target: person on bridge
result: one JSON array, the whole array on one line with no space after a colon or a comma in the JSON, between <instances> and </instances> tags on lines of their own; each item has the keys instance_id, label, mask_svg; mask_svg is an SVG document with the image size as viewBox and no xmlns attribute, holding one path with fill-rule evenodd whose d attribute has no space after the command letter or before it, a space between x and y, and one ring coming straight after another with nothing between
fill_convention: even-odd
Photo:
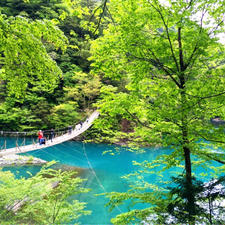
<instances>
[{"instance_id":1,"label":"person on bridge","mask_svg":"<svg viewBox=\"0 0 225 225\"><path fill-rule=\"evenodd\" d=\"M52 128L50 132L50 139L52 143L54 137L55 137L54 129Z\"/></svg>"},{"instance_id":2,"label":"person on bridge","mask_svg":"<svg viewBox=\"0 0 225 225\"><path fill-rule=\"evenodd\" d=\"M72 132L72 126L70 126L72 125L68 126L68 134L71 134Z\"/></svg>"},{"instance_id":3,"label":"person on bridge","mask_svg":"<svg viewBox=\"0 0 225 225\"><path fill-rule=\"evenodd\" d=\"M75 126L75 130L78 131L80 128L80 124L78 124Z\"/></svg>"},{"instance_id":4,"label":"person on bridge","mask_svg":"<svg viewBox=\"0 0 225 225\"><path fill-rule=\"evenodd\" d=\"M43 136L40 140L40 145L45 144L46 144L46 138L44 137Z\"/></svg>"},{"instance_id":5,"label":"person on bridge","mask_svg":"<svg viewBox=\"0 0 225 225\"><path fill-rule=\"evenodd\" d=\"M41 139L43 138L43 134L42 130L39 130L38 135L39 144L41 144Z\"/></svg>"}]
</instances>

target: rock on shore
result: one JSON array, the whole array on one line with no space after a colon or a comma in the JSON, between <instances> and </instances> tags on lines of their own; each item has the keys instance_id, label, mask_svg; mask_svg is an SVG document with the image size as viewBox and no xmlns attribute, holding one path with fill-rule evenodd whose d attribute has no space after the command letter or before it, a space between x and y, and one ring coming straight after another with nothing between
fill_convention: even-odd
<instances>
[{"instance_id":1,"label":"rock on shore","mask_svg":"<svg viewBox=\"0 0 225 225\"><path fill-rule=\"evenodd\" d=\"M7 155L0 157L0 167L9 166L30 165L42 165L46 163L47 163L47 161L37 158L30 156L24 156L13 154L9 155Z\"/></svg>"}]
</instances>

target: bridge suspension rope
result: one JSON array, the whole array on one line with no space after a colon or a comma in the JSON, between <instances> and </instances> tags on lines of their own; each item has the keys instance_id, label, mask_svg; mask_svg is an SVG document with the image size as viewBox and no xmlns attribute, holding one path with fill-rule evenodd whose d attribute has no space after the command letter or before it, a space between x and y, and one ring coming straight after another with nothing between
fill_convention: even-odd
<instances>
[{"instance_id":1,"label":"bridge suspension rope","mask_svg":"<svg viewBox=\"0 0 225 225\"><path fill-rule=\"evenodd\" d=\"M94 169L87 155L84 143L83 141L83 152L86 159L88 163L90 169L95 177L97 181L97 182L101 188L104 192L104 193L108 193L107 192L105 188L101 182ZM115 206L120 213L123 213L121 209L116 205Z\"/></svg>"},{"instance_id":2,"label":"bridge suspension rope","mask_svg":"<svg viewBox=\"0 0 225 225\"><path fill-rule=\"evenodd\" d=\"M39 130L27 131L2 131L4 130L0 131L0 136L8 135L9 136L36 136ZM61 133L66 132L68 131L68 127L63 127L65 128L58 128L54 129L54 132L56 133L63 134ZM50 134L51 132L51 130L41 130L46 134ZM70 127L72 127L72 128L76 126L74 125Z\"/></svg>"}]
</instances>

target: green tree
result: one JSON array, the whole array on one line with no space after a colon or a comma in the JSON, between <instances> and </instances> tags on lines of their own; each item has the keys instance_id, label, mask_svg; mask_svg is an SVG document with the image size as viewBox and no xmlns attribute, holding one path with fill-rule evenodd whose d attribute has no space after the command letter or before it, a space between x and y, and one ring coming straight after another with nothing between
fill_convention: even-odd
<instances>
[{"instance_id":1,"label":"green tree","mask_svg":"<svg viewBox=\"0 0 225 225\"><path fill-rule=\"evenodd\" d=\"M65 10L69 10L68 9L62 0L52 0L48 1L42 0L4 0L0 2L0 8L2 12L8 16L15 16L19 15L28 17L35 20L36 19L53 19L59 17L61 13Z\"/></svg>"},{"instance_id":2,"label":"green tree","mask_svg":"<svg viewBox=\"0 0 225 225\"><path fill-rule=\"evenodd\" d=\"M84 108L89 108L90 106L99 95L100 91L100 88L101 84L100 79L98 76L94 76L90 73L88 74L81 72L75 72L70 79L70 83L70 86L68 86L64 88L65 92L65 100L72 100L77 102L80 106L79 108L86 109ZM73 85L71 85L71 84L75 84Z\"/></svg>"},{"instance_id":3,"label":"green tree","mask_svg":"<svg viewBox=\"0 0 225 225\"><path fill-rule=\"evenodd\" d=\"M164 157L164 161L168 163L165 168L179 166L184 162L185 179L188 187L192 187L192 175L193 171L191 155L196 155L200 158L207 160L214 158L218 161L218 156L209 149L213 146L225 143L223 128L216 128L209 122L211 117L220 116L223 120L225 115L224 100L224 84L225 80L224 71L224 46L218 42L217 35L223 32L224 1L216 1L212 0L207 2L201 0L193 1L173 1L143 0L139 1L133 0L112 0L108 6L114 23L110 24L104 32L104 36L92 43L93 65L95 71L108 77L119 80L126 77L127 81L126 91L120 92L116 89L112 92L103 89L103 99L98 103L103 119L99 123L99 128L109 134L115 119L124 118L135 122L134 132L129 134L130 140L152 145L156 144L173 147L174 151L169 155ZM194 224L197 211L195 209L195 195L190 191L187 197L188 222ZM133 218L139 213L130 213L125 216ZM121 136L121 131L113 134ZM204 140L212 141L207 144Z\"/></svg>"},{"instance_id":4,"label":"green tree","mask_svg":"<svg viewBox=\"0 0 225 225\"><path fill-rule=\"evenodd\" d=\"M68 101L70 102L62 103L52 108L51 113L49 116L51 120L52 127L61 128L65 128L76 123L79 119L79 116L77 110L77 106L76 102Z\"/></svg>"},{"instance_id":5,"label":"green tree","mask_svg":"<svg viewBox=\"0 0 225 225\"><path fill-rule=\"evenodd\" d=\"M51 22L46 20L44 21L31 21L22 17L11 17L7 18L4 14L0 14L0 52L1 56L0 61L1 64L0 69L0 78L7 82L7 87L9 94L13 94L17 97L21 96L27 88L28 84L33 85L38 83L42 88L42 90L50 91L55 88L62 73L60 69L52 58L48 55L43 42L49 42L57 48L65 49L66 47L65 43L66 39L62 32Z\"/></svg>"},{"instance_id":6,"label":"green tree","mask_svg":"<svg viewBox=\"0 0 225 225\"><path fill-rule=\"evenodd\" d=\"M46 128L50 122L46 120L47 116L45 112L41 114L40 105L42 105L41 109L47 109L47 114L49 113L49 109L54 101L53 94L57 95L57 89L60 79L62 79L62 72L51 55L46 51L46 46L51 46L52 50L57 49L66 50L67 39L62 32L56 26L53 22L45 20L41 21L33 21L29 19L21 17L8 17L2 13L1 15L0 32L2 37L0 43L1 59L0 63L1 95L2 102L5 102L1 106L1 129L6 130L24 130L36 128ZM44 123L46 127L42 127ZM45 103L48 101L47 106Z\"/></svg>"},{"instance_id":7,"label":"green tree","mask_svg":"<svg viewBox=\"0 0 225 225\"><path fill-rule=\"evenodd\" d=\"M11 172L4 172L0 171L1 177L0 188L1 192L0 197L1 201L0 205L1 211L0 216L2 224L16 224L20 223L27 224L57 224L69 222L78 218L82 215L88 214L91 212L84 210L85 204L75 199L73 200L68 199L78 194L87 192L88 190L81 187L83 180L75 176L77 172L64 172L43 167L36 175L26 179L25 178L17 179L15 177Z\"/></svg>"}]
</instances>

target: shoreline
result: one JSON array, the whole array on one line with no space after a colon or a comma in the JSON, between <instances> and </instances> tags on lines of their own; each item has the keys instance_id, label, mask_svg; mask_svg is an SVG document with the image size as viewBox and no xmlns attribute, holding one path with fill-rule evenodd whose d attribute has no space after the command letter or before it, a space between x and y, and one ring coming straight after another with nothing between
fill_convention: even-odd
<instances>
[{"instance_id":1,"label":"shoreline","mask_svg":"<svg viewBox=\"0 0 225 225\"><path fill-rule=\"evenodd\" d=\"M12 155L8 155L1 157L0 158L0 169L5 167L9 167L28 166L41 166L47 164L49 161L42 160L42 159L31 156L23 156L15 154L10 154ZM75 177L80 176L87 170L84 168L57 163L51 166L51 168L55 170L70 171L76 171Z\"/></svg>"},{"instance_id":2,"label":"shoreline","mask_svg":"<svg viewBox=\"0 0 225 225\"><path fill-rule=\"evenodd\" d=\"M47 161L31 156L23 156L15 154L9 154L11 155L7 155L0 157L0 167L14 166L31 165L37 165L37 166L46 164L47 162Z\"/></svg>"}]
</instances>

